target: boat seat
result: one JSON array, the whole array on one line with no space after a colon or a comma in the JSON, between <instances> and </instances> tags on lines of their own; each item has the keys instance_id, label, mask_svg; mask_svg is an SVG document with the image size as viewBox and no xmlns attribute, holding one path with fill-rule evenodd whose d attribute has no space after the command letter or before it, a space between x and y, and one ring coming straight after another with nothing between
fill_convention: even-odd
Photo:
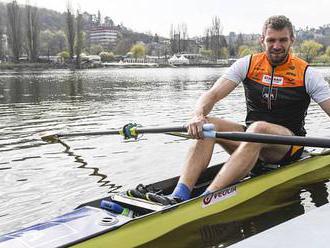
<instances>
[{"instance_id":1,"label":"boat seat","mask_svg":"<svg viewBox=\"0 0 330 248\"><path fill-rule=\"evenodd\" d=\"M166 208L167 207L159 203L155 202L148 201L143 199L129 196L124 193L119 193L121 194L116 194L111 197L112 201L116 202L123 206L133 210L135 209L140 211L143 210L147 211L148 212L158 211L162 210Z\"/></svg>"}]
</instances>

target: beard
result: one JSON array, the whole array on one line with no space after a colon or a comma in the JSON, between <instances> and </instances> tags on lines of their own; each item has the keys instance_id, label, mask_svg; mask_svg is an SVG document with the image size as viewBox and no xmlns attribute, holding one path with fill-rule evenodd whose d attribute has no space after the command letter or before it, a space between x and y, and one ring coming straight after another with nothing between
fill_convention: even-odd
<instances>
[{"instance_id":1,"label":"beard","mask_svg":"<svg viewBox=\"0 0 330 248\"><path fill-rule=\"evenodd\" d=\"M282 50L277 51L273 50L267 51L267 54L270 61L272 65L279 65L285 63L289 53L289 50L282 49Z\"/></svg>"}]
</instances>

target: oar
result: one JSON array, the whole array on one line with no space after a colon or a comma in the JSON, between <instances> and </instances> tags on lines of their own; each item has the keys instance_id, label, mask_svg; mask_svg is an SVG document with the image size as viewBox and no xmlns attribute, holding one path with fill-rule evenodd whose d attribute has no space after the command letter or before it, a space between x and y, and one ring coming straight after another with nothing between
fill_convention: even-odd
<instances>
[{"instance_id":1,"label":"oar","mask_svg":"<svg viewBox=\"0 0 330 248\"><path fill-rule=\"evenodd\" d=\"M216 138L227 139L237 141L244 141L251 142L272 144L295 145L314 147L330 148L330 139L324 138L307 137L295 136L273 135L267 134L249 133L243 132L214 132L214 124L206 124L203 126L204 134L204 138ZM126 139L131 138L137 138L139 134L152 133L187 132L187 128L183 126L166 127L156 128L140 128L133 124L129 124L124 126L122 130L114 130L94 132L63 133L46 135L41 136L42 140L49 142L57 142L60 137L86 136L97 135L123 135Z\"/></svg>"},{"instance_id":2,"label":"oar","mask_svg":"<svg viewBox=\"0 0 330 248\"><path fill-rule=\"evenodd\" d=\"M273 135L267 134L252 133L240 132L220 132L208 131L203 133L206 138L219 138L237 141L243 141L259 143L275 144L290 145L294 145L311 147L315 147L330 148L330 139L324 138L309 137L295 136Z\"/></svg>"},{"instance_id":3,"label":"oar","mask_svg":"<svg viewBox=\"0 0 330 248\"><path fill-rule=\"evenodd\" d=\"M126 139L131 138L137 138L139 134L163 133L172 132L185 132L187 131L186 127L182 126L167 127L153 128L141 128L128 124L130 125L125 125L123 129L117 130L102 131L88 132L66 133L49 134L45 134L41 135L41 139L48 142L57 142L59 138L64 137L85 136L106 135L123 135Z\"/></svg>"},{"instance_id":4,"label":"oar","mask_svg":"<svg viewBox=\"0 0 330 248\"><path fill-rule=\"evenodd\" d=\"M205 124L203 127L203 133L205 138L218 138L231 140L236 141L244 141L258 143L274 144L291 145L296 145L300 146L313 147L330 148L330 139L328 138L305 137L301 136L296 136L276 135L255 133L237 132L218 132L214 131L214 124ZM182 137L189 138L189 135L180 135L180 134L176 136ZM176 135L175 133L171 133L169 134Z\"/></svg>"}]
</instances>

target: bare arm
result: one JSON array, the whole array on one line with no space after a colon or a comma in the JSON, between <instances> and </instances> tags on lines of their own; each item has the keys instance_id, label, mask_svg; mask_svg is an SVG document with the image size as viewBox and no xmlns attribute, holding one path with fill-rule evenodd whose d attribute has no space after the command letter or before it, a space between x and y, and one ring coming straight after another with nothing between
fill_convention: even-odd
<instances>
[{"instance_id":1,"label":"bare arm","mask_svg":"<svg viewBox=\"0 0 330 248\"><path fill-rule=\"evenodd\" d=\"M231 81L227 79L219 78L215 83L212 88L203 94L201 96L198 100L195 108L194 115L198 117L201 116L205 117L206 116L210 113L215 104L226 96L232 91L234 90L237 85L236 83Z\"/></svg>"},{"instance_id":2,"label":"bare arm","mask_svg":"<svg viewBox=\"0 0 330 248\"><path fill-rule=\"evenodd\" d=\"M328 114L329 117L330 115L330 99L324 101L320 103L319 102L320 107Z\"/></svg>"},{"instance_id":3,"label":"bare arm","mask_svg":"<svg viewBox=\"0 0 330 248\"><path fill-rule=\"evenodd\" d=\"M211 111L216 103L225 97L234 90L237 85L236 83L228 79L220 78L216 82L211 89L204 93L198 100L194 111L192 120L187 124L189 134L196 138L202 138L202 126L206 121L206 117Z\"/></svg>"}]
</instances>

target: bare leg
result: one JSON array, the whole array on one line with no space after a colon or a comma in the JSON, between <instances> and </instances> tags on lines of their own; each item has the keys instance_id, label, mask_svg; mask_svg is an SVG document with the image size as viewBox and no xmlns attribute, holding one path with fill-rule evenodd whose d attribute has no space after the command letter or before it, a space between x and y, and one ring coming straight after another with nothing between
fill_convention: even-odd
<instances>
[{"instance_id":1,"label":"bare leg","mask_svg":"<svg viewBox=\"0 0 330 248\"><path fill-rule=\"evenodd\" d=\"M239 146L235 151L230 158L219 172L216 177L206 191L212 192L216 190L221 189L238 180L247 175L254 166L258 158L259 158L266 162L275 162L280 160L287 153L291 146L285 145L276 145L242 142ZM284 127L277 125L265 122L254 122L247 130L247 132L261 133L283 135L292 135L291 131Z\"/></svg>"},{"instance_id":2,"label":"bare leg","mask_svg":"<svg viewBox=\"0 0 330 248\"><path fill-rule=\"evenodd\" d=\"M191 190L197 181L198 177L200 176L201 172L205 170L209 163L213 152L215 141L214 139L201 139L196 141L189 150L187 155L181 176L179 182L184 184ZM227 120L216 118L208 118L209 122L214 124L217 131L244 131L244 126ZM240 142L220 139L216 142L221 144L227 152L231 153L239 146Z\"/></svg>"}]
</instances>

